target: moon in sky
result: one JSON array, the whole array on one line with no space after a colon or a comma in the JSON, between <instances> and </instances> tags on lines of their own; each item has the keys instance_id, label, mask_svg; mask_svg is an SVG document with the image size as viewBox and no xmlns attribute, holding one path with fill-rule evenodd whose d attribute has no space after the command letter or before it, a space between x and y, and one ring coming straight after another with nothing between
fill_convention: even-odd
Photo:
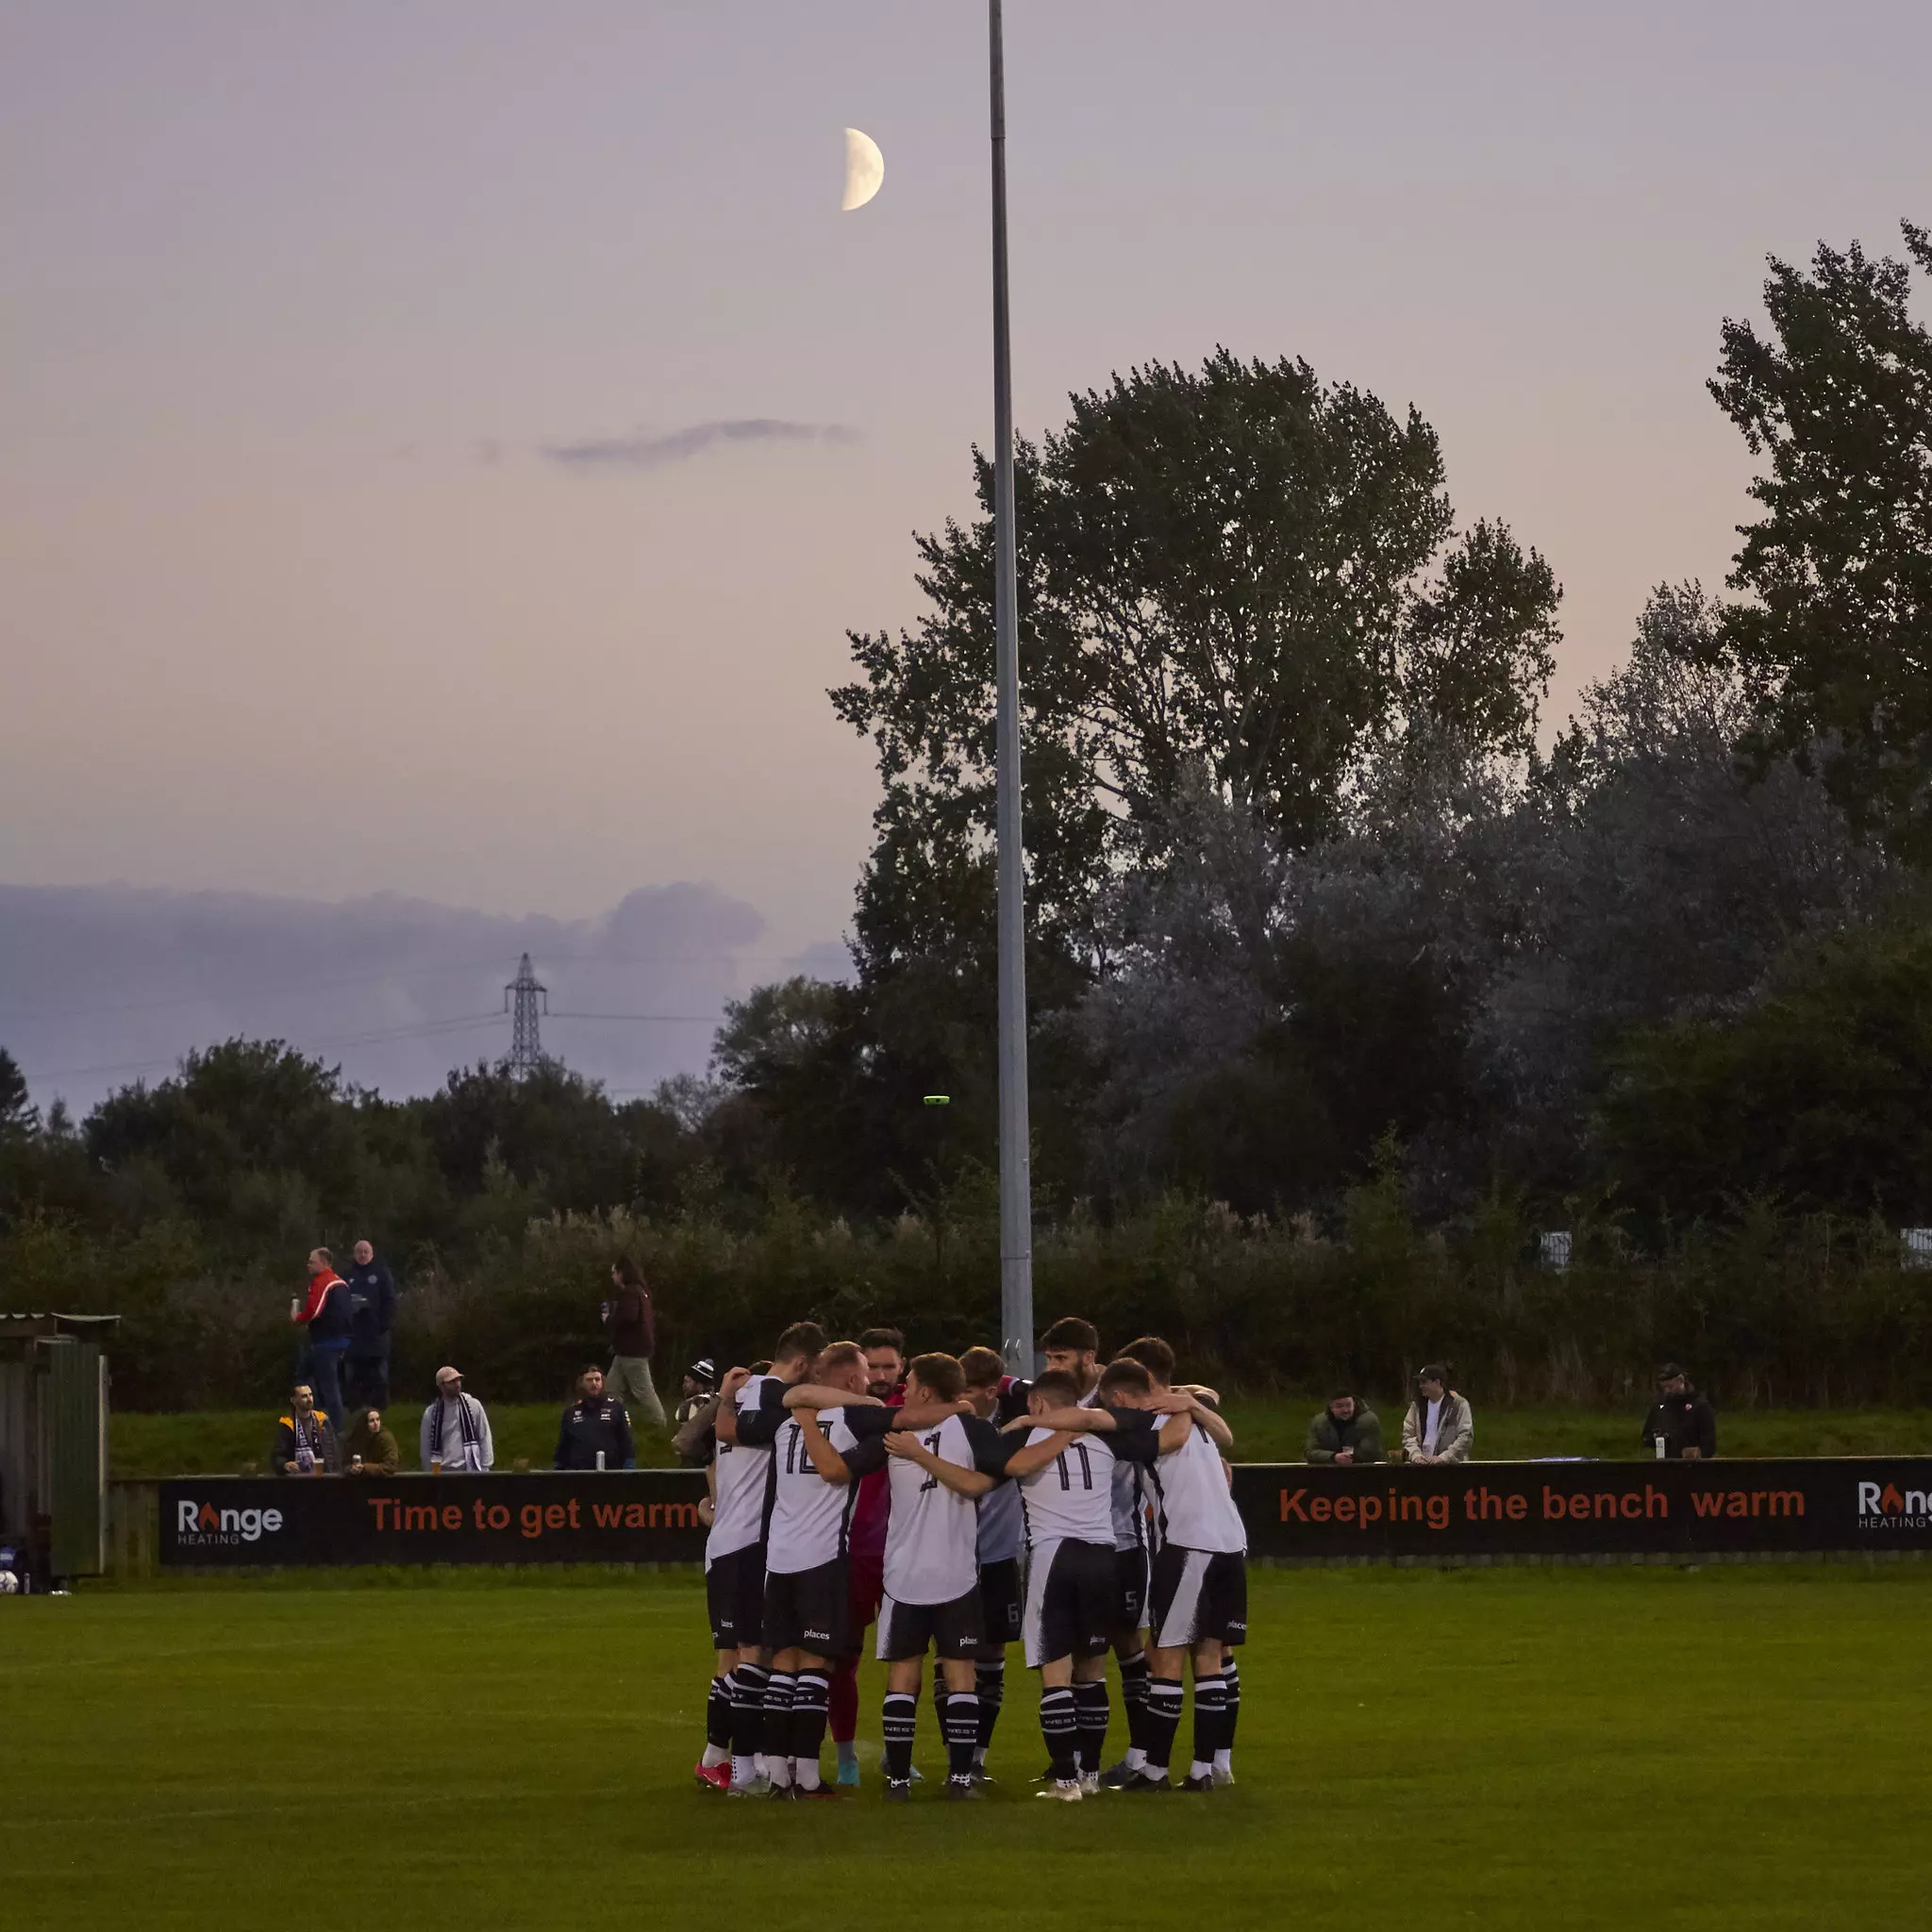
<instances>
[{"instance_id":1,"label":"moon in sky","mask_svg":"<svg viewBox=\"0 0 1932 1932\"><path fill-rule=\"evenodd\" d=\"M848 212L864 206L877 193L884 178L884 163L880 149L871 138L858 129L848 127L844 130L846 146L846 175L841 209Z\"/></svg>"}]
</instances>

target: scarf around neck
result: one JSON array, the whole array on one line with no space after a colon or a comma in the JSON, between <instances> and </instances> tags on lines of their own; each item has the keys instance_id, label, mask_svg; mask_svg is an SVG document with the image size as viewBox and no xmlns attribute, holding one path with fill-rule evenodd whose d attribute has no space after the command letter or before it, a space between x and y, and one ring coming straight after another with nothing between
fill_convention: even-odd
<instances>
[{"instance_id":1,"label":"scarf around neck","mask_svg":"<svg viewBox=\"0 0 1932 1932\"><path fill-rule=\"evenodd\" d=\"M481 1439L480 1426L472 1411L475 1399L460 1391L454 1399L462 1446L465 1452L480 1450ZM451 1400L440 1394L436 1401L431 1454L441 1456L445 1429L445 1410Z\"/></svg>"}]
</instances>

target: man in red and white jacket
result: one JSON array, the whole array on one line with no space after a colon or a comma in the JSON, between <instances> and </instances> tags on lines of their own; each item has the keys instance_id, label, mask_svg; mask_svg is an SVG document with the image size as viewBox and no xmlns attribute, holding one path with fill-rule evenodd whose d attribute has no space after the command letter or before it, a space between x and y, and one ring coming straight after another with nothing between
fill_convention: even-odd
<instances>
[{"instance_id":1,"label":"man in red and white jacket","mask_svg":"<svg viewBox=\"0 0 1932 1932\"><path fill-rule=\"evenodd\" d=\"M291 1302L291 1320L306 1331L297 1377L312 1389L316 1409L340 1430L342 1414L341 1370L351 1338L353 1317L348 1286L334 1270L330 1250L318 1246L308 1256L308 1282L307 1293Z\"/></svg>"}]
</instances>

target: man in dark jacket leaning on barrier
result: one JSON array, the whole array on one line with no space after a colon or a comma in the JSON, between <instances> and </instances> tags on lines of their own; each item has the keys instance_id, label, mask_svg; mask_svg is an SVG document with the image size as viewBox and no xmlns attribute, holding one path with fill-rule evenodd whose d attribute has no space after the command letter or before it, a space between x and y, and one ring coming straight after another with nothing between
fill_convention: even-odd
<instances>
[{"instance_id":1,"label":"man in dark jacket leaning on barrier","mask_svg":"<svg viewBox=\"0 0 1932 1932\"><path fill-rule=\"evenodd\" d=\"M1690 1386L1683 1369L1675 1363L1665 1363L1657 1374L1659 1397L1643 1423L1642 1441L1666 1459L1708 1459L1716 1455L1716 1432L1714 1412L1707 1397Z\"/></svg>"},{"instance_id":2,"label":"man in dark jacket leaning on barrier","mask_svg":"<svg viewBox=\"0 0 1932 1932\"><path fill-rule=\"evenodd\" d=\"M621 1401L606 1391L603 1372L591 1365L580 1375L578 1398L564 1410L553 1466L558 1470L618 1470L636 1466L635 1445L626 1410Z\"/></svg>"},{"instance_id":3,"label":"man in dark jacket leaning on barrier","mask_svg":"<svg viewBox=\"0 0 1932 1932\"><path fill-rule=\"evenodd\" d=\"M1351 1466L1378 1463L1385 1459L1380 1422L1375 1413L1350 1392L1334 1395L1324 1410L1310 1421L1306 1438L1305 1457L1308 1463Z\"/></svg>"}]
</instances>

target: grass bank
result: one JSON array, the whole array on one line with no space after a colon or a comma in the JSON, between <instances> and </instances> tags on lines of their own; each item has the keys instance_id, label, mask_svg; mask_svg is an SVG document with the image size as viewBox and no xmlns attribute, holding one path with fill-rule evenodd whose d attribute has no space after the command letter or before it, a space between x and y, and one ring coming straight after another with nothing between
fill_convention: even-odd
<instances>
[{"instance_id":1,"label":"grass bank","mask_svg":"<svg viewBox=\"0 0 1932 1932\"><path fill-rule=\"evenodd\" d=\"M238 1472L251 1461L266 1467L275 1411L228 1410L158 1414L117 1413L112 1417L111 1469L116 1477L138 1478ZM1722 1454L1742 1457L1825 1457L1859 1455L1932 1455L1932 1409L1744 1409L1720 1415ZM1640 1459L1646 1453L1638 1439L1641 1412L1550 1407L1478 1409L1476 1449L1482 1459L1513 1460L1552 1457ZM1320 1396L1253 1398L1230 1394L1225 1410L1237 1435L1237 1458L1249 1461L1299 1461L1307 1421L1321 1407ZM548 1468L555 1447L559 1407L552 1405L491 1405L490 1410L499 1466L508 1469L519 1458ZM420 1407L397 1406L391 1417L406 1459L413 1466ZM668 1467L674 1460L663 1438L640 1437L641 1465ZM1380 1407L1389 1444L1398 1441L1402 1408L1399 1405Z\"/></svg>"}]
</instances>

